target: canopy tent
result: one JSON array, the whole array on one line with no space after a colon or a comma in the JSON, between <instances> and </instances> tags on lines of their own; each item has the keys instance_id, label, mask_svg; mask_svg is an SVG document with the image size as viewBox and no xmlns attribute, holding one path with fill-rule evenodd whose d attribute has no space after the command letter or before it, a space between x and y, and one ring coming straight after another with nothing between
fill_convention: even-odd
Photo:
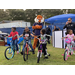
<instances>
[{"instance_id":1,"label":"canopy tent","mask_svg":"<svg viewBox=\"0 0 75 75\"><path fill-rule=\"evenodd\" d=\"M63 14L61 15L53 16L53 17L46 19L45 20L46 23L55 24L60 23L64 23L69 19L67 18L72 18L72 21L75 22L75 14Z\"/></svg>"},{"instance_id":2,"label":"canopy tent","mask_svg":"<svg viewBox=\"0 0 75 75\"><path fill-rule=\"evenodd\" d=\"M75 14L61 14L63 15L58 15L51 17L47 19L45 19L45 22L51 24L50 26L49 24L49 26L51 30L51 34L52 36L52 31L54 27L54 25L55 25L61 29L59 30L63 30L63 28L65 24L68 20L68 18L72 18L72 22L75 22Z\"/></svg>"}]
</instances>

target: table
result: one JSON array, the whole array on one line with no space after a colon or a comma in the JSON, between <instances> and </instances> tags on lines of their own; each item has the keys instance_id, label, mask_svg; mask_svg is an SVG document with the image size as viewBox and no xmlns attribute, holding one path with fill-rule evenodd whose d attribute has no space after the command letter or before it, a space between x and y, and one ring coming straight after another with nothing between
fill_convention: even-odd
<instances>
[{"instance_id":1,"label":"table","mask_svg":"<svg viewBox=\"0 0 75 75\"><path fill-rule=\"evenodd\" d=\"M0 40L0 46L5 46L7 44L4 40Z\"/></svg>"}]
</instances>

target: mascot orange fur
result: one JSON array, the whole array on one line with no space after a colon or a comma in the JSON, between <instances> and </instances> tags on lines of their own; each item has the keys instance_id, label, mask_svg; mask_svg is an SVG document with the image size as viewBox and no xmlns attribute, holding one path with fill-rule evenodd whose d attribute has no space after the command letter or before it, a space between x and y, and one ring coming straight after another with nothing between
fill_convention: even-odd
<instances>
[{"instance_id":1,"label":"mascot orange fur","mask_svg":"<svg viewBox=\"0 0 75 75\"><path fill-rule=\"evenodd\" d=\"M39 34L40 36L40 30L41 30L43 26L44 18L40 15L38 15L34 20L35 22L32 27L33 31L34 29L34 34L35 36L34 39L33 48L35 50L37 43L38 39L36 38L35 37L37 37Z\"/></svg>"}]
</instances>

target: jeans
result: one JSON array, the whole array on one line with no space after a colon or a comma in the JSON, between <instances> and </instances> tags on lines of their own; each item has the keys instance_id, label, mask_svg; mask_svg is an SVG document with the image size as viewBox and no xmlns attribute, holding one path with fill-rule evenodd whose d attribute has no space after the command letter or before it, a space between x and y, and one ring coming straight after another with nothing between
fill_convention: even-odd
<instances>
[{"instance_id":1,"label":"jeans","mask_svg":"<svg viewBox=\"0 0 75 75\"><path fill-rule=\"evenodd\" d=\"M29 41L28 39L28 44L32 50L33 52L34 50L31 43L31 38ZM23 48L22 51L23 51L26 45L26 40L24 40Z\"/></svg>"},{"instance_id":2,"label":"jeans","mask_svg":"<svg viewBox=\"0 0 75 75\"><path fill-rule=\"evenodd\" d=\"M18 46L17 41L18 43L17 38L16 40L12 40L12 45L13 47L16 46L16 50L18 51Z\"/></svg>"}]
</instances>

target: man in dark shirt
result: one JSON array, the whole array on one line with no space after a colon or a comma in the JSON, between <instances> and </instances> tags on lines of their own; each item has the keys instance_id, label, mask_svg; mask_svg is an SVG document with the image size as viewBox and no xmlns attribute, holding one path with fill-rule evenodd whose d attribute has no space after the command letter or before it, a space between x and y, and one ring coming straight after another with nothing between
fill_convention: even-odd
<instances>
[{"instance_id":1,"label":"man in dark shirt","mask_svg":"<svg viewBox=\"0 0 75 75\"><path fill-rule=\"evenodd\" d=\"M57 29L55 25L53 31L59 31L60 29L58 26Z\"/></svg>"},{"instance_id":2,"label":"man in dark shirt","mask_svg":"<svg viewBox=\"0 0 75 75\"><path fill-rule=\"evenodd\" d=\"M67 31L69 29L71 29L75 35L74 29L75 31L75 24L73 23L72 22L72 18L68 18L68 21L67 21L65 26L62 28L65 29L66 27Z\"/></svg>"},{"instance_id":3,"label":"man in dark shirt","mask_svg":"<svg viewBox=\"0 0 75 75\"><path fill-rule=\"evenodd\" d=\"M47 24L45 31L46 29L46 34L49 35L50 35L51 31L51 30L48 26ZM48 42L50 45L50 40L49 42L50 37L48 36L47 35Z\"/></svg>"}]
</instances>

